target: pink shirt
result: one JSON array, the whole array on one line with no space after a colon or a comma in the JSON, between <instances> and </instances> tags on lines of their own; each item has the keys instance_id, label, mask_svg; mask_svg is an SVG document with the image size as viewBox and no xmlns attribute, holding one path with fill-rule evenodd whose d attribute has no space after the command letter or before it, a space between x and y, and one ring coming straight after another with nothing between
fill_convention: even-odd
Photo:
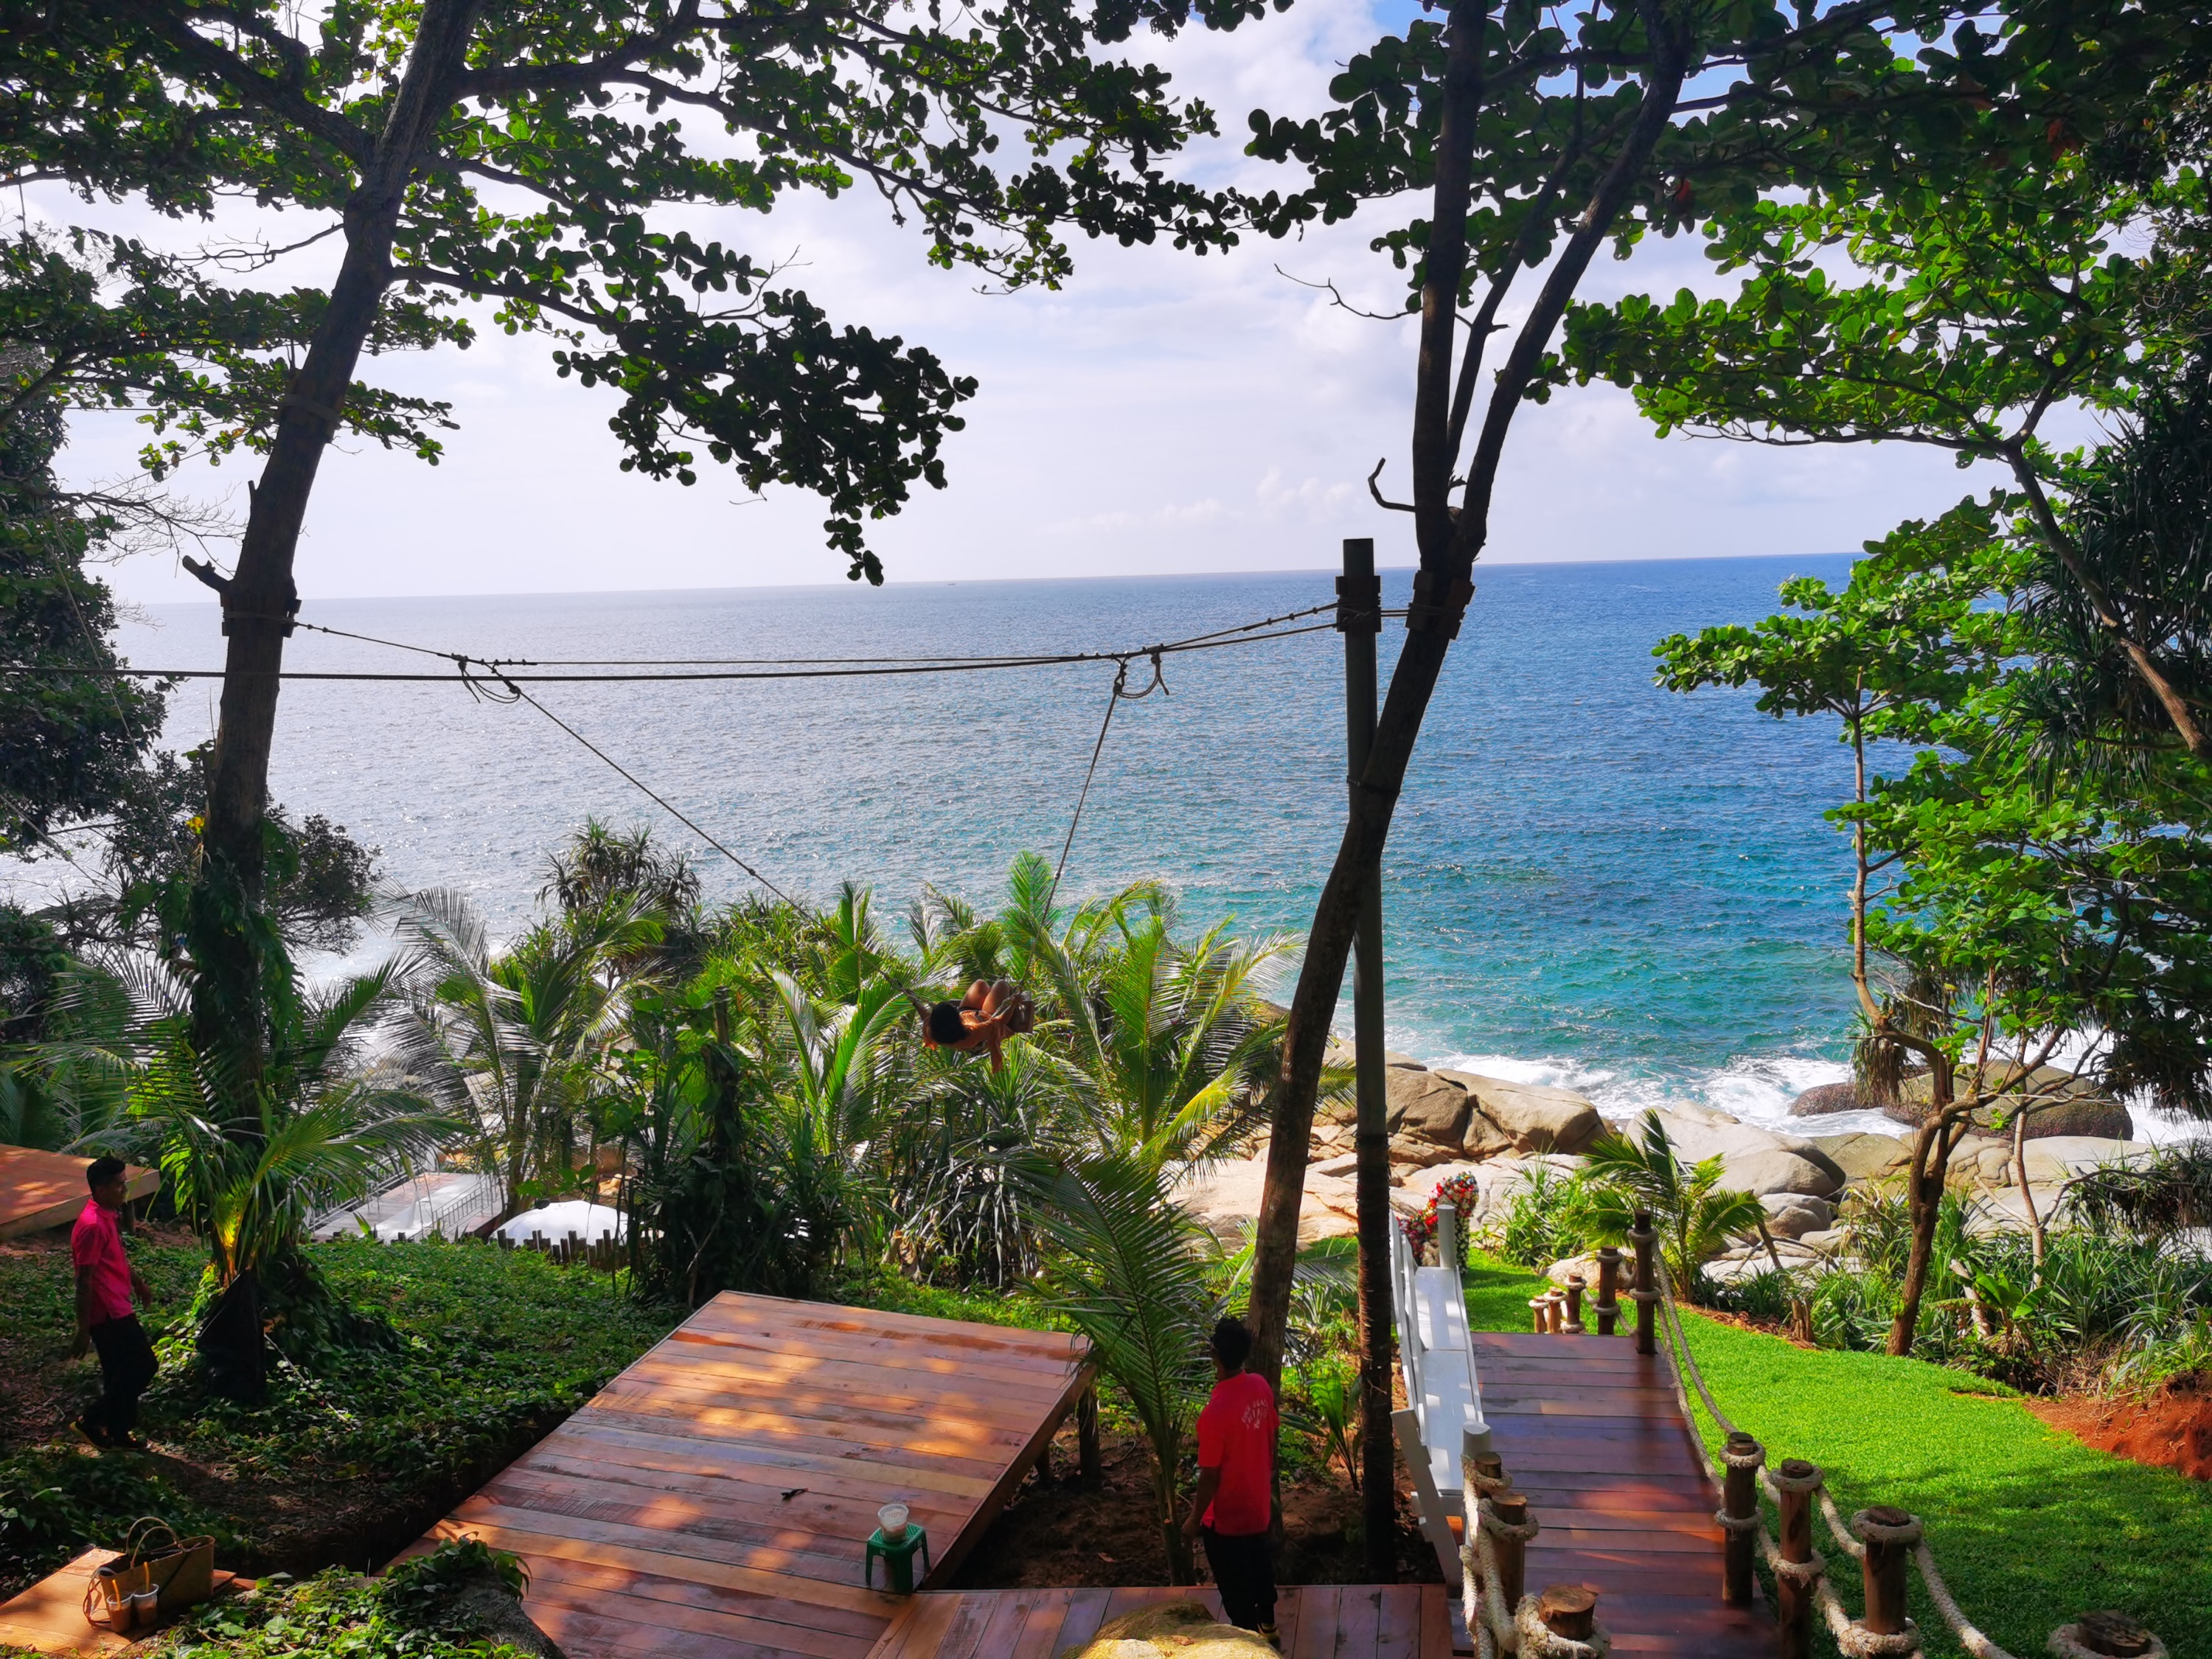
<instances>
[{"instance_id":1,"label":"pink shirt","mask_svg":"<svg viewBox=\"0 0 2212 1659\"><path fill-rule=\"evenodd\" d=\"M71 1255L78 1270L89 1269L89 1287L94 1323L134 1316L129 1265L115 1218L94 1199L87 1203L72 1227Z\"/></svg>"},{"instance_id":2,"label":"pink shirt","mask_svg":"<svg viewBox=\"0 0 2212 1659\"><path fill-rule=\"evenodd\" d=\"M1200 1522L1224 1535L1243 1536L1267 1531L1271 1519L1273 1460L1277 1429L1277 1412L1272 1390L1264 1379L1248 1371L1218 1381L1197 1420L1198 1463L1201 1469L1219 1469L1220 1480L1215 1497Z\"/></svg>"}]
</instances>

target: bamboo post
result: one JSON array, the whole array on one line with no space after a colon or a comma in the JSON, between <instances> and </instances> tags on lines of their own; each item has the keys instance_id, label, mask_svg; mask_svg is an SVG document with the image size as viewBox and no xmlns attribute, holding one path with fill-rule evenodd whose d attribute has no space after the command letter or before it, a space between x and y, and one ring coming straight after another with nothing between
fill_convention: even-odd
<instances>
[{"instance_id":1,"label":"bamboo post","mask_svg":"<svg viewBox=\"0 0 2212 1659\"><path fill-rule=\"evenodd\" d=\"M1784 1563L1804 1564L1813 1561L1812 1490L1820 1481L1820 1469L1804 1460L1786 1459L1776 1472L1784 1479L1778 1489L1779 1512L1778 1552ZM1778 1652L1781 1659L1806 1659L1810 1651L1815 1601L1814 1581L1784 1572L1777 1574Z\"/></svg>"},{"instance_id":2,"label":"bamboo post","mask_svg":"<svg viewBox=\"0 0 2212 1659\"><path fill-rule=\"evenodd\" d=\"M1597 1252L1599 1273L1597 1299L1595 1307L1600 1336L1613 1336L1615 1333L1619 1312L1617 1300L1622 1258L1617 1247L1607 1246Z\"/></svg>"},{"instance_id":3,"label":"bamboo post","mask_svg":"<svg viewBox=\"0 0 2212 1659\"><path fill-rule=\"evenodd\" d=\"M1102 1480L1103 1469L1100 1440L1099 1410L1096 1382L1085 1389L1079 1400L1077 1410L1079 1478L1086 1486L1096 1486Z\"/></svg>"},{"instance_id":4,"label":"bamboo post","mask_svg":"<svg viewBox=\"0 0 2212 1659\"><path fill-rule=\"evenodd\" d=\"M1649 1212L1638 1211L1634 1213L1634 1225L1627 1236L1636 1255L1633 1297L1636 1302L1636 1350L1640 1355L1656 1355L1656 1316L1657 1297L1654 1251L1656 1237Z\"/></svg>"},{"instance_id":5,"label":"bamboo post","mask_svg":"<svg viewBox=\"0 0 2212 1659\"><path fill-rule=\"evenodd\" d=\"M1510 1619L1522 1598L1525 1581L1525 1540L1500 1534L1493 1536L1494 1554L1498 1567L1501 1610ZM1517 1528L1528 1520L1528 1499L1518 1492L1506 1491L1496 1493L1492 1501L1492 1509L1500 1520Z\"/></svg>"},{"instance_id":6,"label":"bamboo post","mask_svg":"<svg viewBox=\"0 0 2212 1659\"><path fill-rule=\"evenodd\" d=\"M1907 1590L1912 1546L1918 1535L1917 1520L1906 1510L1887 1505L1878 1505L1859 1512L1855 1527L1866 1547L1863 1560L1865 1607L1863 1626L1875 1636L1901 1634L1907 1626Z\"/></svg>"},{"instance_id":7,"label":"bamboo post","mask_svg":"<svg viewBox=\"0 0 2212 1659\"><path fill-rule=\"evenodd\" d=\"M1586 1332L1581 1314L1585 1282L1580 1274L1570 1274L1566 1279L1565 1293L1565 1317L1561 1330L1567 1334L1582 1334Z\"/></svg>"},{"instance_id":8,"label":"bamboo post","mask_svg":"<svg viewBox=\"0 0 2212 1659\"><path fill-rule=\"evenodd\" d=\"M1579 1642L1589 1642L1595 1629L1596 1595L1591 1589L1579 1584L1547 1587L1538 1601L1538 1614L1552 1633Z\"/></svg>"},{"instance_id":9,"label":"bamboo post","mask_svg":"<svg viewBox=\"0 0 2212 1659\"><path fill-rule=\"evenodd\" d=\"M1755 1522L1758 1516L1756 1484L1760 1446L1755 1437L1740 1430L1727 1436L1723 1513L1732 1521ZM1723 1600L1729 1604L1749 1605L1754 1595L1753 1562L1755 1549L1754 1527L1749 1524L1727 1528L1724 1537Z\"/></svg>"}]
</instances>

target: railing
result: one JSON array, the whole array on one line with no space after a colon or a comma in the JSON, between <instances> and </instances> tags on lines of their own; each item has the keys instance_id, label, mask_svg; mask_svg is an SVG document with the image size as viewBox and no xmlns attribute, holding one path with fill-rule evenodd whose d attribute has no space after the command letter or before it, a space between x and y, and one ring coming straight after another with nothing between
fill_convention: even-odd
<instances>
[{"instance_id":1,"label":"railing","mask_svg":"<svg viewBox=\"0 0 2212 1659\"><path fill-rule=\"evenodd\" d=\"M559 1265L582 1265L611 1273L624 1264L624 1250L611 1231L603 1230L598 1239L591 1242L572 1230L562 1238L555 1241L539 1231L520 1241L502 1234L497 1241L501 1249L520 1249L549 1255Z\"/></svg>"},{"instance_id":2,"label":"railing","mask_svg":"<svg viewBox=\"0 0 2212 1659\"><path fill-rule=\"evenodd\" d=\"M1437 1551L1448 1580L1457 1567L1461 1550L1450 1522L1462 1515L1458 1483L1451 1480L1453 1460L1470 1434L1487 1447L1489 1437L1472 1349L1460 1272L1456 1209L1447 1202L1437 1206L1436 1249L1440 1266L1419 1264L1402 1227L1393 1219L1391 1262L1401 1364L1409 1407L1393 1413L1393 1425L1402 1456L1412 1476L1424 1534Z\"/></svg>"}]
</instances>

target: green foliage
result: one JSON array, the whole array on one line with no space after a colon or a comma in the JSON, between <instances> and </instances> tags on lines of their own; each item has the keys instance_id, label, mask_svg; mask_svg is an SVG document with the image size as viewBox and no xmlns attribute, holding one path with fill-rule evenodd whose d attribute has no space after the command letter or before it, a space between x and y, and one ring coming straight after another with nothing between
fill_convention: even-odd
<instances>
[{"instance_id":1,"label":"green foliage","mask_svg":"<svg viewBox=\"0 0 2212 1659\"><path fill-rule=\"evenodd\" d=\"M1578 1184L1578 1201L1572 1212L1574 1224L1587 1243L1618 1246L1625 1243L1637 1211L1649 1212L1658 1235L1658 1251L1669 1282L1684 1296L1700 1293L1703 1265L1723 1249L1730 1236L1752 1231L1763 1224L1765 1212L1755 1196L1723 1188L1723 1162L1717 1154L1689 1167L1681 1163L1657 1113L1644 1113L1635 1140L1609 1132L1589 1147Z\"/></svg>"},{"instance_id":2,"label":"green foliage","mask_svg":"<svg viewBox=\"0 0 2212 1659\"><path fill-rule=\"evenodd\" d=\"M1578 1174L1565 1174L1540 1159L1524 1167L1506 1194L1502 1212L1494 1212L1486 1224L1486 1241L1503 1261L1541 1270L1552 1262L1577 1255L1583 1247L1583 1217L1585 1198Z\"/></svg>"},{"instance_id":3,"label":"green foliage","mask_svg":"<svg viewBox=\"0 0 2212 1659\"><path fill-rule=\"evenodd\" d=\"M1301 1387L1295 1392L1286 1392L1283 1401L1283 1420L1313 1441L1325 1461L1334 1459L1341 1465L1352 1492L1359 1491L1359 1370L1355 1358L1340 1354L1322 1357L1301 1368Z\"/></svg>"},{"instance_id":4,"label":"green foliage","mask_svg":"<svg viewBox=\"0 0 2212 1659\"><path fill-rule=\"evenodd\" d=\"M432 1553L402 1564L382 1579L362 1578L335 1568L298 1584L280 1581L244 1596L207 1603L161 1639L162 1659L283 1659L294 1655L332 1656L332 1659L529 1659L529 1651L453 1618L443 1606L445 1591L484 1576L521 1594L522 1586L507 1582L515 1559L487 1550L480 1544L446 1544Z\"/></svg>"}]
</instances>

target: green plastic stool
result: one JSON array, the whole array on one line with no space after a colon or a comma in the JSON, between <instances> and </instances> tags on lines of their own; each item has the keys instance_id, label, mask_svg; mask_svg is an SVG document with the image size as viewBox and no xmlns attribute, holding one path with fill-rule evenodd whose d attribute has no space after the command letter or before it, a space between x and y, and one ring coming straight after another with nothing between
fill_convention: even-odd
<instances>
[{"instance_id":1,"label":"green plastic stool","mask_svg":"<svg viewBox=\"0 0 2212 1659\"><path fill-rule=\"evenodd\" d=\"M879 1519L895 1523L901 1535L895 1539L886 1538L887 1527L879 1525L866 1541L864 1558L864 1583L872 1589L875 1563L880 1559L884 1564L888 1592L897 1595L911 1595L915 1588L914 1559L918 1551L922 1558L925 1579L931 1567L926 1529L905 1520L908 1510L904 1504L887 1504L879 1513Z\"/></svg>"}]
</instances>

